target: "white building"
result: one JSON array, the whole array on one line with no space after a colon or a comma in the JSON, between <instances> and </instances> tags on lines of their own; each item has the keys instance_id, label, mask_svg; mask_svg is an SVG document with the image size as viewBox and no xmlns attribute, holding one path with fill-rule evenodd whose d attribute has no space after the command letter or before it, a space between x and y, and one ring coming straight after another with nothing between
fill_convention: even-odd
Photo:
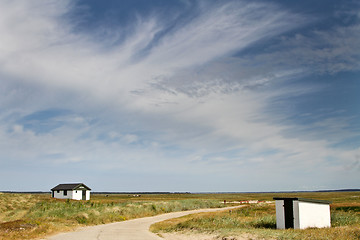
<instances>
[{"instance_id":1,"label":"white building","mask_svg":"<svg viewBox=\"0 0 360 240\"><path fill-rule=\"evenodd\" d=\"M72 183L68 184L60 184L55 187L51 189L53 198L65 199L84 200L90 200L90 191L91 189L84 184L82 183Z\"/></svg>"},{"instance_id":2,"label":"white building","mask_svg":"<svg viewBox=\"0 0 360 240\"><path fill-rule=\"evenodd\" d=\"M296 229L317 228L331 227L330 208L330 201L317 200L300 198L274 198L276 206L276 221L277 229L283 229L292 228Z\"/></svg>"}]
</instances>

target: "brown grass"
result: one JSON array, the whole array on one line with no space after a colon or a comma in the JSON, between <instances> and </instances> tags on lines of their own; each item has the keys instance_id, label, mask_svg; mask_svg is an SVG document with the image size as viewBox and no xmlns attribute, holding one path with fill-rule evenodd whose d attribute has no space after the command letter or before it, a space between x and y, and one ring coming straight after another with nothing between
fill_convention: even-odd
<instances>
[{"instance_id":1,"label":"brown grass","mask_svg":"<svg viewBox=\"0 0 360 240\"><path fill-rule=\"evenodd\" d=\"M80 226L93 225L158 214L167 212L198 208L215 207L223 205L224 199L228 202L236 201L253 200L269 201L275 196L293 196L306 198L321 199L333 201L332 211L338 211L338 217L343 223L322 233L316 230L293 231L289 230L282 234L283 238L277 236L278 231L275 230L275 238L282 239L294 239L301 233L304 238L310 239L316 233L318 237L331 235L336 236L340 239L354 239L354 236L359 236L359 225L351 226L347 225L347 217L349 213L356 216L355 208L350 208L350 212L345 207L355 207L360 205L360 192L343 192L341 193L290 193L286 194L260 193L208 194L146 194L136 198L130 194L111 194L106 197L102 194L92 194L91 201L75 201L57 200L50 198L50 194L0 194L0 239L32 239L45 237L58 232L69 231L73 230ZM259 226L265 226L270 220L255 222L250 213L242 212L249 215L241 217L243 225L249 223ZM274 234L274 229L264 228L255 228L256 234L261 235ZM274 214L273 210L258 210L257 217L269 213ZM198 221L209 216L216 219L216 214L200 215ZM232 228L222 228L219 224L218 228L224 234ZM229 215L228 224L235 224ZM173 220L176 226L178 220ZM226 223L225 218L221 222ZM242 232L241 229L234 232ZM223 214L231 214L227 212Z\"/></svg>"},{"instance_id":2,"label":"brown grass","mask_svg":"<svg viewBox=\"0 0 360 240\"><path fill-rule=\"evenodd\" d=\"M115 195L107 197L103 195L95 195L91 201L80 201L70 200L52 199L49 194L0 194L1 215L0 222L1 226L0 231L0 239L31 239L39 237L44 237L50 234L62 231L70 231L80 226L84 226L101 224L122 221L129 219L155 215L168 212L179 211L201 208L217 207L224 206L220 202L213 200L181 199L179 200L165 200L167 197L154 196L155 200L149 201L153 196L144 196L142 199L135 198L131 201L132 197L125 195Z\"/></svg>"},{"instance_id":3,"label":"brown grass","mask_svg":"<svg viewBox=\"0 0 360 240\"><path fill-rule=\"evenodd\" d=\"M333 201L331 205L332 221L332 228L296 230L291 229L283 230L276 229L276 214L274 204L254 205L249 205L243 208L229 212L228 211L212 213L202 213L169 220L155 224L151 226L151 231L161 234L178 232L186 234L193 232L198 233L206 233L222 237L233 236L240 236L248 234L255 236L254 239L318 239L330 240L341 239L360 239L360 204L359 200L360 192L346 192L342 193L313 193L304 193L274 194L278 196L288 197L293 196L306 198L321 199ZM267 200L268 194L259 194L259 198L262 197Z\"/></svg>"}]
</instances>

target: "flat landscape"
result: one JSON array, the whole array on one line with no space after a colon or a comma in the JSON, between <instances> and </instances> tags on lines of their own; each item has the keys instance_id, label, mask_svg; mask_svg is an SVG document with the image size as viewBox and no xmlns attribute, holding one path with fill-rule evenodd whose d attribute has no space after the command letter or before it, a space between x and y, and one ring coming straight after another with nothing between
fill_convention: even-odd
<instances>
[{"instance_id":1,"label":"flat landscape","mask_svg":"<svg viewBox=\"0 0 360 240\"><path fill-rule=\"evenodd\" d=\"M360 239L360 0L106 0L0 0L0 240L114 240L162 240L327 239Z\"/></svg>"},{"instance_id":2,"label":"flat landscape","mask_svg":"<svg viewBox=\"0 0 360 240\"><path fill-rule=\"evenodd\" d=\"M90 201L82 201L60 200L50 198L50 194L36 194L0 193L0 239L29 239L44 238L62 232L72 231L80 227L103 224L173 212L195 209L214 208L236 205L247 200L251 203L241 203L245 206L237 210L195 214L169 220L152 225L150 230L167 239L192 239L188 236L201 236L201 239L241 239L240 236L246 236L253 239L360 239L360 192L295 192L293 193L249 193L177 194L92 194ZM332 201L331 208L332 227L327 229L283 230L276 230L275 206L272 198L276 197L298 197Z\"/></svg>"}]
</instances>

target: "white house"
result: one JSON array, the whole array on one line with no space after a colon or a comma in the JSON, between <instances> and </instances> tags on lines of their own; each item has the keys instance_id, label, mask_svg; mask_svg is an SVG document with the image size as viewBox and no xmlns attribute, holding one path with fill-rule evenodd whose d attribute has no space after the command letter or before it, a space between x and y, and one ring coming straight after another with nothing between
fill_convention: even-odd
<instances>
[{"instance_id":1,"label":"white house","mask_svg":"<svg viewBox=\"0 0 360 240\"><path fill-rule=\"evenodd\" d=\"M322 200L307 199L301 198L275 198L276 210L276 221L277 229L283 229L292 228L296 229L317 228L331 227L330 206L331 202Z\"/></svg>"},{"instance_id":2,"label":"white house","mask_svg":"<svg viewBox=\"0 0 360 240\"><path fill-rule=\"evenodd\" d=\"M72 183L68 184L60 184L55 187L51 189L53 198L65 199L84 200L90 200L90 191L91 189L84 184L82 183Z\"/></svg>"}]
</instances>

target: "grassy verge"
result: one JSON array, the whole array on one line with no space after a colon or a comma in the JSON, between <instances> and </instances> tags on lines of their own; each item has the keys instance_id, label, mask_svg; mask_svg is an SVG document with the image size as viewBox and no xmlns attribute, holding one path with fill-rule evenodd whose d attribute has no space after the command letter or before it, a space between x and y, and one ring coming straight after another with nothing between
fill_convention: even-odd
<instances>
[{"instance_id":1,"label":"grassy verge","mask_svg":"<svg viewBox=\"0 0 360 240\"><path fill-rule=\"evenodd\" d=\"M343 203L337 202L331 209L331 214L332 228L296 230L291 229L285 230L276 230L276 214L274 204L250 205L236 210L211 213L202 213L169 220L155 224L151 226L151 231L158 233L167 232L190 232L215 234L221 237L248 234L261 238L270 239L345 239L360 239L360 202L354 202L350 198L347 204L345 198Z\"/></svg>"},{"instance_id":2,"label":"grassy verge","mask_svg":"<svg viewBox=\"0 0 360 240\"><path fill-rule=\"evenodd\" d=\"M37 237L41 237L61 231L68 231L80 226L94 225L107 223L148 216L177 211L181 211L193 209L219 207L224 206L219 201L215 200L179 199L181 200L165 200L159 199L151 201L145 198L141 200L137 199L125 199L125 196L109 196L111 197L98 196L90 201L84 201L62 200L52 199L47 195L15 194L0 194L0 239L32 239Z\"/></svg>"}]
</instances>

